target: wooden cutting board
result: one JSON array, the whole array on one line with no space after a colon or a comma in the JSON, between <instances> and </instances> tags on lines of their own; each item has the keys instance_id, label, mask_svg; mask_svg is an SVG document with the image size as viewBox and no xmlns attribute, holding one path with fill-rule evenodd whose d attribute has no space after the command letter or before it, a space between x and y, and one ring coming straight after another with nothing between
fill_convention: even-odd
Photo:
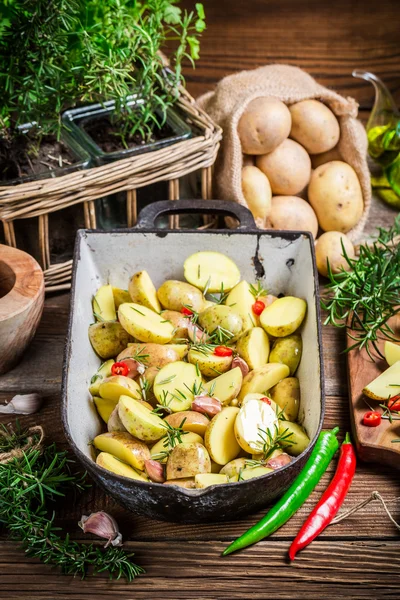
<instances>
[{"instance_id":1,"label":"wooden cutting board","mask_svg":"<svg viewBox=\"0 0 400 600\"><path fill-rule=\"evenodd\" d=\"M350 410L352 425L353 439L356 443L358 455L363 461L388 464L400 470L400 443L392 443L391 439L400 439L400 420L393 420L392 425L388 419L383 419L379 427L368 427L362 424L364 413L370 410L368 406L382 413L379 403L363 395L362 389L388 367L387 362L375 354L374 357L376 362L372 361L365 350L360 351L354 348L347 355ZM390 325L398 327L395 331L400 343L400 327L397 322ZM350 346L355 342L347 335L347 345ZM379 346L383 353L384 341L380 341Z\"/></svg>"}]
</instances>

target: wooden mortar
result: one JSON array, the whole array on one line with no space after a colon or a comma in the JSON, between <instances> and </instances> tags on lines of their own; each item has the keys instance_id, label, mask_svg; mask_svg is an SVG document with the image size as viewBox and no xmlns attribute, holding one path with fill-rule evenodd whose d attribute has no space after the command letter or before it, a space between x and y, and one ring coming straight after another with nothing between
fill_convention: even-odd
<instances>
[{"instance_id":1,"label":"wooden mortar","mask_svg":"<svg viewBox=\"0 0 400 600\"><path fill-rule=\"evenodd\" d=\"M35 333L41 317L44 301L44 278L42 270L33 257L23 251L4 245L0 244L0 374L4 374L16 365Z\"/></svg>"}]
</instances>

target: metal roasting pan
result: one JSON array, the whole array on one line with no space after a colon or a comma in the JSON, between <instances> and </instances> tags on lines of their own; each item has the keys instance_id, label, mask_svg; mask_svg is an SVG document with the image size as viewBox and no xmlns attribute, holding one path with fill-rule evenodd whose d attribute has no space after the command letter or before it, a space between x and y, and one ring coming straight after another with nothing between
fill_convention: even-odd
<instances>
[{"instance_id":1,"label":"metal roasting pan","mask_svg":"<svg viewBox=\"0 0 400 600\"><path fill-rule=\"evenodd\" d=\"M146 207L141 213L136 228L114 231L78 230L76 238L74 257L69 324L63 368L62 415L66 436L72 448L84 467L99 485L126 508L151 518L187 523L230 520L261 509L287 489L305 464L322 426L325 404L318 282L313 240L310 233L299 231L263 231L256 228L252 215L247 209L233 202L186 200L157 202ZM183 263L187 256L199 250L219 251L231 257L239 267L243 278L252 283L259 278L272 294L294 295L304 298L308 304L307 315L301 329L303 341L303 356L297 373L301 389L300 420L312 440L310 446L287 466L259 478L196 490L188 490L160 484L140 482L115 475L97 466L90 442L104 427L90 399L88 388L90 378L101 362L92 349L88 337L88 326L93 320L91 300L98 287L106 282L126 289L129 277L136 271L147 269L157 288L166 279L183 279ZM241 222L236 230L159 230L154 223L161 214L208 213L234 216Z\"/></svg>"}]
</instances>

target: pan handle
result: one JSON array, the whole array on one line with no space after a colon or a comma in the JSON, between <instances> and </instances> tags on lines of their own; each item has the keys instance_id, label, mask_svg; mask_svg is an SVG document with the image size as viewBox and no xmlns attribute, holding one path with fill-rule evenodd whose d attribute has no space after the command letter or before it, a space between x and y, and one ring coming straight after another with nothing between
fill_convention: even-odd
<instances>
[{"instance_id":1,"label":"pan handle","mask_svg":"<svg viewBox=\"0 0 400 600\"><path fill-rule=\"evenodd\" d=\"M163 214L215 214L223 216L232 216L239 220L240 224L238 229L242 231L247 230L256 230L256 225L252 213L246 208L235 202L215 200L185 200L169 201L157 201L143 208L138 217L136 229L154 229L156 219Z\"/></svg>"}]
</instances>

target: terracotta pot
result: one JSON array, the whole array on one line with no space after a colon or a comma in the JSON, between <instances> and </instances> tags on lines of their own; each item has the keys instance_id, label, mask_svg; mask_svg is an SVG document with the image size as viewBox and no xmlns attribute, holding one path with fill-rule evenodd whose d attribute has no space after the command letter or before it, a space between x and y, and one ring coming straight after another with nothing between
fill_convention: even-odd
<instances>
[{"instance_id":1,"label":"terracotta pot","mask_svg":"<svg viewBox=\"0 0 400 600\"><path fill-rule=\"evenodd\" d=\"M29 254L14 248L0 244L0 374L4 374L16 365L35 333L41 317L44 301L44 278L42 269L39 265Z\"/></svg>"}]
</instances>

